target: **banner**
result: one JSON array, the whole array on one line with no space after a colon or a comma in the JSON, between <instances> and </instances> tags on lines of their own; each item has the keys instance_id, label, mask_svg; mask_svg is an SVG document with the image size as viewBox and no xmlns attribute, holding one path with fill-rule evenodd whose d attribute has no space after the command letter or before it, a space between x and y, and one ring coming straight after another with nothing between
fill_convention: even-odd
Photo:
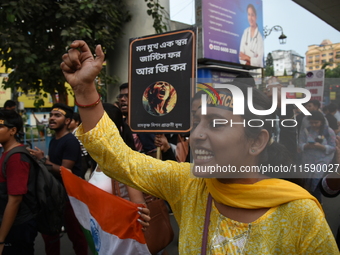
<instances>
[{"instance_id":1,"label":"banner","mask_svg":"<svg viewBox=\"0 0 340 255\"><path fill-rule=\"evenodd\" d=\"M321 105L322 105L324 93L324 69L320 70L311 71L307 72L306 77L306 83L305 88L309 90L311 94L311 100L316 100L320 101Z\"/></svg>"},{"instance_id":2,"label":"banner","mask_svg":"<svg viewBox=\"0 0 340 255\"><path fill-rule=\"evenodd\" d=\"M196 43L195 28L190 29L174 31L157 35L146 36L140 38L130 39L129 83L129 110L128 119L131 129L136 132L146 132L150 131L157 132L186 132L190 130L190 108L191 92L196 74L196 58L195 49Z\"/></svg>"}]
</instances>

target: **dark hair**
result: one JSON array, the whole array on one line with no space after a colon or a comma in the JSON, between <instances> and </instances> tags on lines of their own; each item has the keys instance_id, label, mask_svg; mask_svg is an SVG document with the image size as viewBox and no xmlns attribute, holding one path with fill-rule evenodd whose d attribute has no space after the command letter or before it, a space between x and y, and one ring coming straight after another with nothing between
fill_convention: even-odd
<instances>
[{"instance_id":1,"label":"dark hair","mask_svg":"<svg viewBox=\"0 0 340 255\"><path fill-rule=\"evenodd\" d=\"M326 123L324 115L319 111L312 111L310 116L308 116L308 120L312 120L321 121L321 125L318 132L320 134L318 135L323 135L325 131L324 129L326 128L329 129L326 127Z\"/></svg>"},{"instance_id":2,"label":"dark hair","mask_svg":"<svg viewBox=\"0 0 340 255\"><path fill-rule=\"evenodd\" d=\"M255 14L256 18L257 17L257 13L255 8L253 4L248 4L247 9L247 11L250 7L252 9Z\"/></svg>"},{"instance_id":3,"label":"dark hair","mask_svg":"<svg viewBox=\"0 0 340 255\"><path fill-rule=\"evenodd\" d=\"M110 118L115 124L120 133L120 134L124 141L131 149L135 150L134 140L132 134L132 132L128 125L123 121L123 116L121 110L115 106L109 103L103 103L103 107L106 112Z\"/></svg>"},{"instance_id":4,"label":"dark hair","mask_svg":"<svg viewBox=\"0 0 340 255\"><path fill-rule=\"evenodd\" d=\"M336 104L332 103L327 106L330 113L336 112L337 111L337 107Z\"/></svg>"},{"instance_id":5,"label":"dark hair","mask_svg":"<svg viewBox=\"0 0 340 255\"><path fill-rule=\"evenodd\" d=\"M319 111L311 111L310 113L312 114L308 116L308 120L316 120L321 121L321 122L324 126L325 122L325 118L323 114Z\"/></svg>"},{"instance_id":6,"label":"dark hair","mask_svg":"<svg viewBox=\"0 0 340 255\"><path fill-rule=\"evenodd\" d=\"M128 88L128 83L124 83L120 85L119 90L125 89Z\"/></svg>"},{"instance_id":7,"label":"dark hair","mask_svg":"<svg viewBox=\"0 0 340 255\"><path fill-rule=\"evenodd\" d=\"M252 87L256 88L256 86L255 79L248 73L241 73L236 76L234 84L236 85L242 83L240 84L245 84Z\"/></svg>"},{"instance_id":8,"label":"dark hair","mask_svg":"<svg viewBox=\"0 0 340 255\"><path fill-rule=\"evenodd\" d=\"M322 109L323 113L327 114L325 113L330 111L329 110L328 106L324 106Z\"/></svg>"},{"instance_id":9,"label":"dark hair","mask_svg":"<svg viewBox=\"0 0 340 255\"><path fill-rule=\"evenodd\" d=\"M10 128L15 127L16 127L17 131L16 134L19 134L23 127L23 122L22 118L16 111L12 110L0 110L0 119L2 119L6 122L5 123L4 125Z\"/></svg>"},{"instance_id":10,"label":"dark hair","mask_svg":"<svg viewBox=\"0 0 340 255\"><path fill-rule=\"evenodd\" d=\"M309 104L307 103L311 103L319 108L320 108L321 104L320 105L320 101L313 99L314 100L310 100L306 103Z\"/></svg>"},{"instance_id":11,"label":"dark hair","mask_svg":"<svg viewBox=\"0 0 340 255\"><path fill-rule=\"evenodd\" d=\"M59 108L65 111L66 113L65 117L68 118L72 119L73 113L74 113L73 109L65 104L61 103L55 103L52 107L52 111L55 108Z\"/></svg>"},{"instance_id":12,"label":"dark hair","mask_svg":"<svg viewBox=\"0 0 340 255\"><path fill-rule=\"evenodd\" d=\"M82 121L79 113L74 112L72 116L72 118L74 121L79 123L80 125L82 122Z\"/></svg>"},{"instance_id":13,"label":"dark hair","mask_svg":"<svg viewBox=\"0 0 340 255\"><path fill-rule=\"evenodd\" d=\"M16 102L13 100L7 100L4 104L4 108L8 108L7 107L11 108L15 106L16 106Z\"/></svg>"}]
</instances>

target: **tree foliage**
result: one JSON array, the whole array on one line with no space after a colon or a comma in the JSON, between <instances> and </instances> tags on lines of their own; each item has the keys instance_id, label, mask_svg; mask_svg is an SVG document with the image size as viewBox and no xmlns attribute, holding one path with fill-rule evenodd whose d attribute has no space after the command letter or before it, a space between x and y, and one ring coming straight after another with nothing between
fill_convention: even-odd
<instances>
[{"instance_id":1,"label":"tree foliage","mask_svg":"<svg viewBox=\"0 0 340 255\"><path fill-rule=\"evenodd\" d=\"M145 0L146 3L148 8L147 13L148 15L152 17L154 21L153 26L154 27L156 32L159 33L161 33L166 32L167 28L165 21L169 15L166 12L163 6L160 5L159 0Z\"/></svg>"},{"instance_id":2,"label":"tree foliage","mask_svg":"<svg viewBox=\"0 0 340 255\"><path fill-rule=\"evenodd\" d=\"M267 77L270 76L274 76L273 58L271 53L268 53L268 54L266 58L265 76Z\"/></svg>"},{"instance_id":3,"label":"tree foliage","mask_svg":"<svg viewBox=\"0 0 340 255\"><path fill-rule=\"evenodd\" d=\"M331 87L335 85L340 85L340 67L339 63L335 68L332 69L328 68L327 67L335 63L325 62L327 63L323 64L322 69L325 69L325 77L324 90L324 94L329 96L330 88Z\"/></svg>"},{"instance_id":4,"label":"tree foliage","mask_svg":"<svg viewBox=\"0 0 340 255\"><path fill-rule=\"evenodd\" d=\"M5 88L20 88L26 93L31 90L38 92L42 90L51 94L54 103L58 92L60 102L66 103L67 93L65 86L65 80L60 68L61 56L67 52L67 48L73 40L78 39L86 40L90 46L101 44L104 50L113 49L116 41L123 33L122 28L124 23L130 20L130 16L125 7L124 0L12 0L12 1L0 1L0 58L7 69L15 70L9 74L9 79L5 84Z\"/></svg>"}]
</instances>

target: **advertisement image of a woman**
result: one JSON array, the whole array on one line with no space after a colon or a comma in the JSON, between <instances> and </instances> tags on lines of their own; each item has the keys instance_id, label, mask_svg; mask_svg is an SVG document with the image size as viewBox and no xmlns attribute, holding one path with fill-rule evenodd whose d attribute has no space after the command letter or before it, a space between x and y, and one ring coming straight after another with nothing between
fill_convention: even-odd
<instances>
[{"instance_id":1,"label":"advertisement image of a woman","mask_svg":"<svg viewBox=\"0 0 340 255\"><path fill-rule=\"evenodd\" d=\"M241 64L246 65L254 66L263 67L264 44L262 35L261 34L257 22L257 13L254 5L250 4L247 7L247 12L248 20L250 27L246 28L242 36L240 47L239 59Z\"/></svg>"}]
</instances>

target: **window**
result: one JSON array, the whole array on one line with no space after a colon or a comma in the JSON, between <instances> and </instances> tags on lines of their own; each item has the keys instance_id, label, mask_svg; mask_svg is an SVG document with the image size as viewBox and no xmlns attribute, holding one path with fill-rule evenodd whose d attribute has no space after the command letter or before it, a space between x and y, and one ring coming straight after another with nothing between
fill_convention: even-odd
<instances>
[{"instance_id":1,"label":"window","mask_svg":"<svg viewBox=\"0 0 340 255\"><path fill-rule=\"evenodd\" d=\"M311 59L309 60L313 59L313 56L309 56L308 59Z\"/></svg>"},{"instance_id":2,"label":"window","mask_svg":"<svg viewBox=\"0 0 340 255\"><path fill-rule=\"evenodd\" d=\"M326 57L327 54L322 54L322 57Z\"/></svg>"},{"instance_id":3,"label":"window","mask_svg":"<svg viewBox=\"0 0 340 255\"><path fill-rule=\"evenodd\" d=\"M329 53L329 56L333 56L333 53Z\"/></svg>"},{"instance_id":4,"label":"window","mask_svg":"<svg viewBox=\"0 0 340 255\"><path fill-rule=\"evenodd\" d=\"M326 60L323 60L320 62L325 63L326 63Z\"/></svg>"},{"instance_id":5,"label":"window","mask_svg":"<svg viewBox=\"0 0 340 255\"><path fill-rule=\"evenodd\" d=\"M315 55L315 58L319 58L321 56L319 55Z\"/></svg>"},{"instance_id":6,"label":"window","mask_svg":"<svg viewBox=\"0 0 340 255\"><path fill-rule=\"evenodd\" d=\"M309 67L309 70L313 70L313 67Z\"/></svg>"},{"instance_id":7,"label":"window","mask_svg":"<svg viewBox=\"0 0 340 255\"><path fill-rule=\"evenodd\" d=\"M334 60L335 59L331 58L330 57L329 62L334 62Z\"/></svg>"},{"instance_id":8,"label":"window","mask_svg":"<svg viewBox=\"0 0 340 255\"><path fill-rule=\"evenodd\" d=\"M317 70L319 67L320 66L316 66Z\"/></svg>"}]
</instances>

